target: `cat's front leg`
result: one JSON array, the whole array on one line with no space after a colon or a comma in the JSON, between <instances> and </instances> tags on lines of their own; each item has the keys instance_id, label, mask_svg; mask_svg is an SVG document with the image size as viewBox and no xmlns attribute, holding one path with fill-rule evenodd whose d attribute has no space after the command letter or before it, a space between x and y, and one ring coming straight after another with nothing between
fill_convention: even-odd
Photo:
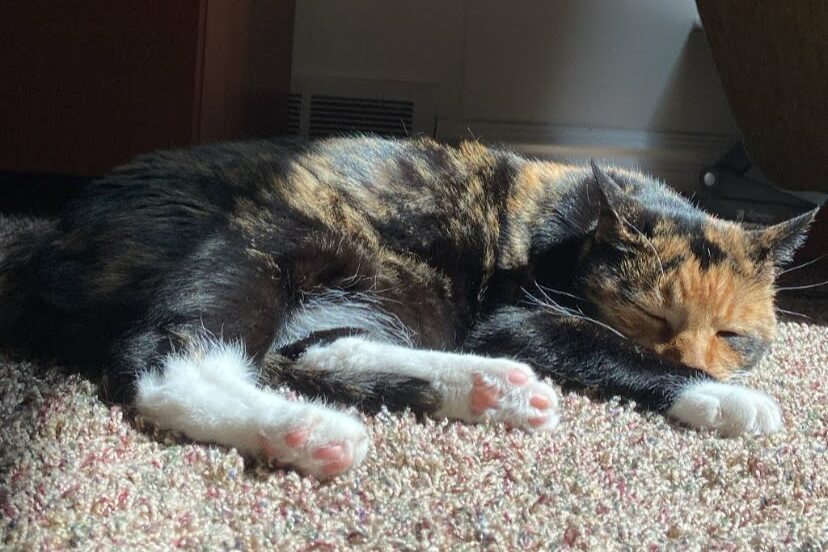
<instances>
[{"instance_id":1,"label":"cat's front leg","mask_svg":"<svg viewBox=\"0 0 828 552\"><path fill-rule=\"evenodd\" d=\"M364 406L412 407L434 417L460 420L471 423L490 421L533 431L553 429L559 423L557 390L539 380L532 369L526 364L503 358L490 358L478 355L414 349L359 337L341 337L331 342L313 345L304 349L291 366L284 368L274 377L305 392L320 394L328 399Z\"/></svg>"},{"instance_id":2,"label":"cat's front leg","mask_svg":"<svg viewBox=\"0 0 828 552\"><path fill-rule=\"evenodd\" d=\"M493 355L509 355L529 363L541 374L548 375L561 384L593 388L608 395L617 395L632 399L645 408L663 413L691 427L699 429L714 429L724 435L764 434L778 432L783 428L781 411L775 401L766 394L738 385L717 381L704 372L667 359L632 343L595 324L577 318L554 316L542 310L515 308L501 309L473 330L467 344L467 349Z\"/></svg>"},{"instance_id":3,"label":"cat's front leg","mask_svg":"<svg viewBox=\"0 0 828 552\"><path fill-rule=\"evenodd\" d=\"M783 429L782 413L775 400L766 394L739 385L709 381L692 382L682 388L667 411L667 415L691 427L715 429L728 437L743 434L755 434L774 433Z\"/></svg>"}]
</instances>

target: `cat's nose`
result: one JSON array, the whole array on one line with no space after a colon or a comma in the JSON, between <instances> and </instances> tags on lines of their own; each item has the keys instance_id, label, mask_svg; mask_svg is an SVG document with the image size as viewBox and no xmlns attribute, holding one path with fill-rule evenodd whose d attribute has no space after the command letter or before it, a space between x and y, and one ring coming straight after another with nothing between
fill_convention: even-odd
<instances>
[{"instance_id":1,"label":"cat's nose","mask_svg":"<svg viewBox=\"0 0 828 552\"><path fill-rule=\"evenodd\" d=\"M675 361L680 362L690 367L702 370L707 369L706 349L700 336L690 334L686 332L675 337L673 341L662 351L662 354Z\"/></svg>"},{"instance_id":2,"label":"cat's nose","mask_svg":"<svg viewBox=\"0 0 828 552\"><path fill-rule=\"evenodd\" d=\"M662 354L673 361L679 362L689 367L703 370L705 366L704 360L702 356L695 353L688 353L675 348L671 348L664 351Z\"/></svg>"}]
</instances>

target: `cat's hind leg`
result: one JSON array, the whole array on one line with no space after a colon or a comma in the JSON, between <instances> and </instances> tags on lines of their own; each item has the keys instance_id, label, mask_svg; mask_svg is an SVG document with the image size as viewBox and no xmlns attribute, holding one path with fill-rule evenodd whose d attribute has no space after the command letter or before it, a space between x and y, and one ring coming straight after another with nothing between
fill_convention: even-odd
<instances>
[{"instance_id":1,"label":"cat's hind leg","mask_svg":"<svg viewBox=\"0 0 828 552\"><path fill-rule=\"evenodd\" d=\"M350 336L312 345L302 349L290 365L286 365L276 353L265 359L265 370L270 366L272 378L299 389L341 402L354 403L364 406L366 402L400 408L408 406L437 418L448 418L473 423L489 421L536 431L549 430L559 424L557 389L540 381L529 366L508 359L411 348L358 336Z\"/></svg>"},{"instance_id":2,"label":"cat's hind leg","mask_svg":"<svg viewBox=\"0 0 828 552\"><path fill-rule=\"evenodd\" d=\"M333 476L357 465L363 460L369 444L366 430L356 418L321 404L293 401L273 390L260 387L258 369L290 300L283 282L267 261L249 253L231 238L214 237L181 266L180 271L166 278L142 323L115 345L112 351L115 362L109 373L113 378L130 378L132 393L131 401L142 415L159 426L177 431L195 440L226 445L251 455L266 458L316 476Z\"/></svg>"},{"instance_id":3,"label":"cat's hind leg","mask_svg":"<svg viewBox=\"0 0 828 552\"><path fill-rule=\"evenodd\" d=\"M256 370L240 345L202 338L193 342L182 350L166 355L157 366L139 373L134 403L139 413L162 428L178 431L195 440L216 443L236 448L242 452L272 460L318 477L335 476L359 464L367 453L369 442L366 430L356 418L321 404L293 401L275 391L258 387L256 383Z\"/></svg>"}]
</instances>

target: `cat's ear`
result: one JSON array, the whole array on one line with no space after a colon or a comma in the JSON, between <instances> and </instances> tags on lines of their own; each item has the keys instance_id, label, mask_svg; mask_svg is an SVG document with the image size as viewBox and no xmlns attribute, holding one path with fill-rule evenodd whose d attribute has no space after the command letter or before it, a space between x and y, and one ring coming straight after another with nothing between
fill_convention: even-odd
<instances>
[{"instance_id":1,"label":"cat's ear","mask_svg":"<svg viewBox=\"0 0 828 552\"><path fill-rule=\"evenodd\" d=\"M618 184L598 166L594 160L591 160L590 163L594 179L601 196L603 202L608 205L612 205L621 203L625 201L625 197L623 192Z\"/></svg>"},{"instance_id":2,"label":"cat's ear","mask_svg":"<svg viewBox=\"0 0 828 552\"><path fill-rule=\"evenodd\" d=\"M595 183L594 188L597 192L600 206L595 234L596 239L602 241L615 241L626 233L626 228L620 212L627 201L623 192L616 182L605 173L592 159L590 162Z\"/></svg>"},{"instance_id":3,"label":"cat's ear","mask_svg":"<svg viewBox=\"0 0 828 552\"><path fill-rule=\"evenodd\" d=\"M814 219L819 208L813 210L786 221L767 228L750 231L751 237L755 240L757 255L760 260L772 260L775 265L782 265L791 261L795 252L805 241L808 227Z\"/></svg>"}]
</instances>

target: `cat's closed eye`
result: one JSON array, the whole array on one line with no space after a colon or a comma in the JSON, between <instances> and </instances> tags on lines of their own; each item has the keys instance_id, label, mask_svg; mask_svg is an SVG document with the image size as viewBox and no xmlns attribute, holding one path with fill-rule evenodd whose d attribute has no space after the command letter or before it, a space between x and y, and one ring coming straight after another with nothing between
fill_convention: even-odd
<instances>
[{"instance_id":1,"label":"cat's closed eye","mask_svg":"<svg viewBox=\"0 0 828 552\"><path fill-rule=\"evenodd\" d=\"M636 305L637 309L649 323L649 328L646 333L651 341L664 343L670 339L674 333L674 328L668 319L663 316L654 313L640 306Z\"/></svg>"},{"instance_id":2,"label":"cat's closed eye","mask_svg":"<svg viewBox=\"0 0 828 552\"><path fill-rule=\"evenodd\" d=\"M670 328L671 326L669 322L665 317L658 315L654 314L648 310L638 306L639 311L652 321L657 322L661 324L666 328Z\"/></svg>"}]
</instances>

